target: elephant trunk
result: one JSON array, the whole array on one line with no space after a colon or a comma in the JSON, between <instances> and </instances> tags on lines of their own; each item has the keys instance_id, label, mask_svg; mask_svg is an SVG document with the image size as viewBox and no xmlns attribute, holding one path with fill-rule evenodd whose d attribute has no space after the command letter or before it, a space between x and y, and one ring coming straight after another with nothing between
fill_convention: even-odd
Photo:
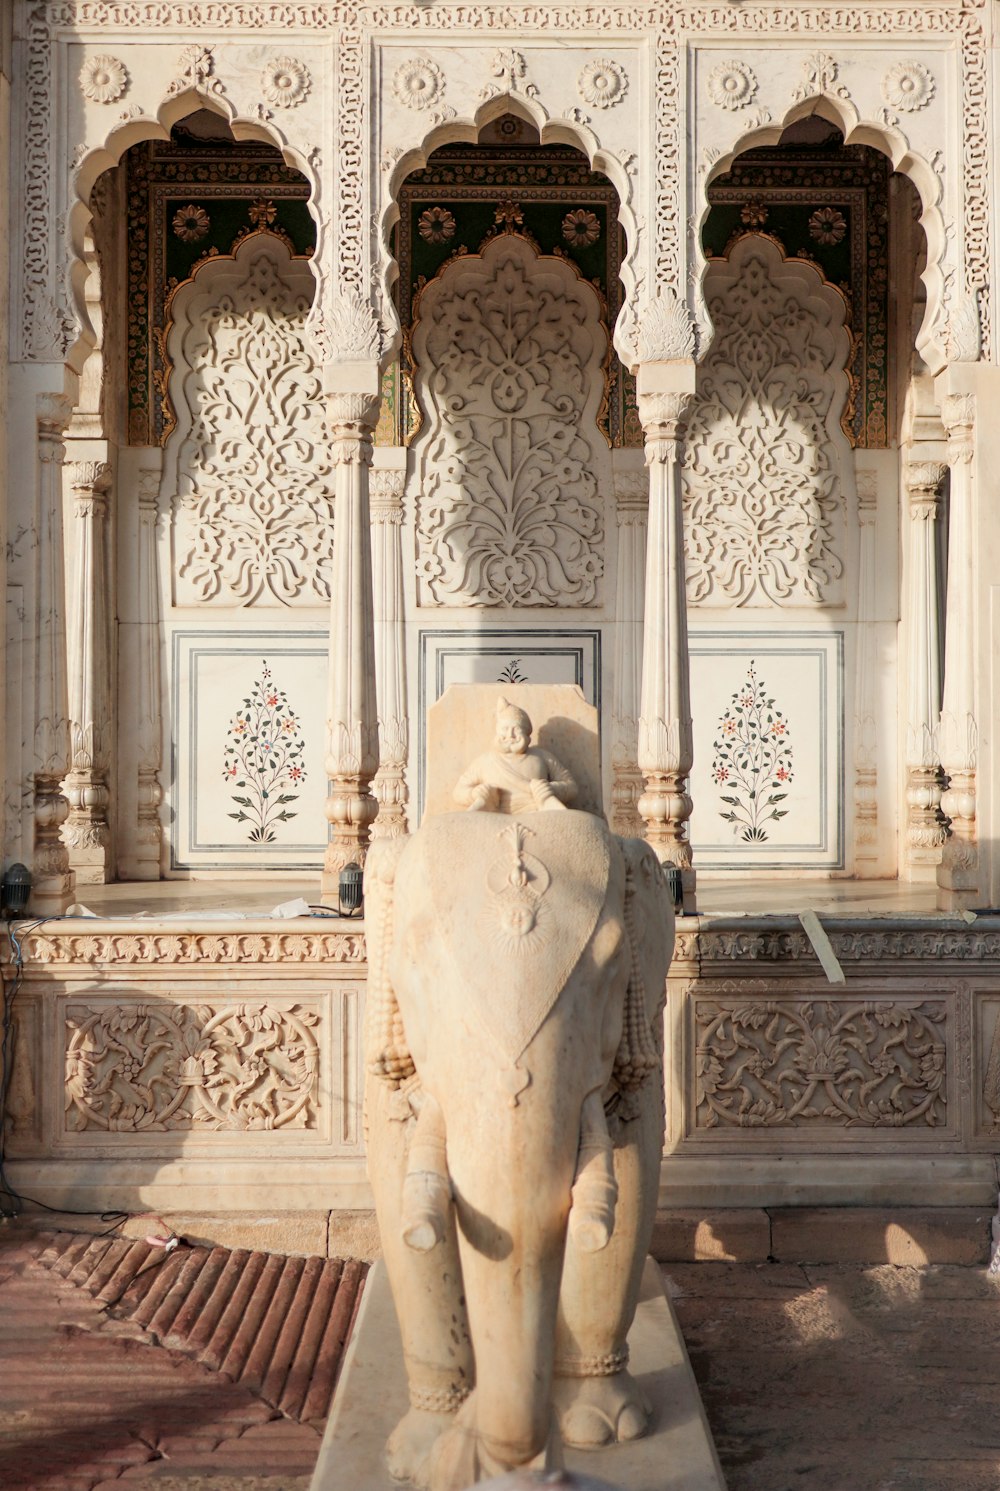
<instances>
[{"instance_id":1,"label":"elephant trunk","mask_svg":"<svg viewBox=\"0 0 1000 1491\"><path fill-rule=\"evenodd\" d=\"M447 1166L445 1121L441 1108L433 1097L424 1092L411 1142L402 1192L401 1228L404 1240L409 1247L419 1252L427 1252L442 1242L446 1234L453 1192Z\"/></svg>"},{"instance_id":2,"label":"elephant trunk","mask_svg":"<svg viewBox=\"0 0 1000 1491\"><path fill-rule=\"evenodd\" d=\"M613 1150L600 1093L593 1091L585 1099L581 1114L580 1146L572 1191L572 1206L569 1218L569 1233L581 1252L598 1252L607 1246L613 1231L618 1190L614 1172Z\"/></svg>"}]
</instances>

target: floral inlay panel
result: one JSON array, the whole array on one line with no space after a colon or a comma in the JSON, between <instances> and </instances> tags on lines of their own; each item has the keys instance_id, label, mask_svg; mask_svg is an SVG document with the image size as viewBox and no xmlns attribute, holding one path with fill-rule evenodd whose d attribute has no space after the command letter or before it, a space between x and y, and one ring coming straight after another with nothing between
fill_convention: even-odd
<instances>
[{"instance_id":1,"label":"floral inlay panel","mask_svg":"<svg viewBox=\"0 0 1000 1491\"><path fill-rule=\"evenodd\" d=\"M699 1132L727 1126L742 1128L937 1128L946 1125L947 1083L946 1001L909 1002L878 999L769 999L752 997L695 1001L696 1053L695 1127Z\"/></svg>"},{"instance_id":2,"label":"floral inlay panel","mask_svg":"<svg viewBox=\"0 0 1000 1491\"><path fill-rule=\"evenodd\" d=\"M600 437L595 420L604 389L603 366L608 351L598 296L565 261L540 255L523 236L505 232L488 244L482 255L457 258L422 294L413 342L418 394L427 421L418 438L417 561L420 605L587 606L599 603L604 565L604 503L594 474Z\"/></svg>"},{"instance_id":3,"label":"floral inlay panel","mask_svg":"<svg viewBox=\"0 0 1000 1491\"><path fill-rule=\"evenodd\" d=\"M762 843L768 841L768 825L787 816L787 809L779 805L786 802L788 785L793 781L793 752L787 720L757 676L752 662L745 683L735 692L719 723L713 746L712 774L724 807L719 815L732 826L733 836L747 843Z\"/></svg>"},{"instance_id":4,"label":"floral inlay panel","mask_svg":"<svg viewBox=\"0 0 1000 1491\"><path fill-rule=\"evenodd\" d=\"M722 607L838 604L841 600L846 517L853 487L850 451L839 424L847 393L846 365L850 348L844 301L810 264L785 260L778 245L764 236L748 234L737 241L728 259L711 263L706 280L706 296L716 334L701 368L684 453L685 543L689 602Z\"/></svg>"},{"instance_id":5,"label":"floral inlay panel","mask_svg":"<svg viewBox=\"0 0 1000 1491\"><path fill-rule=\"evenodd\" d=\"M227 815L241 824L249 824L248 839L251 843L274 843L278 836L278 826L298 816L289 805L298 801L298 786L308 776L303 761L305 744L298 716L290 708L286 692L275 683L265 661L261 673L230 723L224 755L223 776L238 810Z\"/></svg>"},{"instance_id":6,"label":"floral inlay panel","mask_svg":"<svg viewBox=\"0 0 1000 1491\"><path fill-rule=\"evenodd\" d=\"M254 1001L183 1006L153 998L146 1002L71 1004L66 1009L65 1089L67 1131L145 1132L197 1130L235 1131L316 1128L319 1091L319 1008L300 1003L285 1005Z\"/></svg>"},{"instance_id":7,"label":"floral inlay panel","mask_svg":"<svg viewBox=\"0 0 1000 1491\"><path fill-rule=\"evenodd\" d=\"M167 447L164 491L172 493L173 600L179 605L271 606L322 605L329 597L332 532L333 478L323 414L322 385L316 350L304 328L314 288L307 262L293 257L284 241L268 231L250 232L231 259L219 256L204 264L191 284L180 288L168 308L173 321L167 340L178 425Z\"/></svg>"}]
</instances>

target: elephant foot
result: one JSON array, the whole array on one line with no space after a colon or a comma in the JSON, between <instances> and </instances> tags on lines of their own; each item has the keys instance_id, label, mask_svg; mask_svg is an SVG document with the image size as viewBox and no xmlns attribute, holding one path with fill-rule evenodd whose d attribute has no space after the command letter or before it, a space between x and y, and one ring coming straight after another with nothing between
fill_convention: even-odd
<instances>
[{"instance_id":1,"label":"elephant foot","mask_svg":"<svg viewBox=\"0 0 1000 1491\"><path fill-rule=\"evenodd\" d=\"M500 1454L476 1433L475 1412L475 1393L473 1393L450 1423L434 1446L429 1459L428 1491L465 1491L480 1481L498 1477L514 1470L559 1470L563 1464L557 1419L553 1416L547 1442L540 1453L526 1462L513 1462L507 1454Z\"/></svg>"},{"instance_id":2,"label":"elephant foot","mask_svg":"<svg viewBox=\"0 0 1000 1491\"><path fill-rule=\"evenodd\" d=\"M430 1484L428 1462L431 1451L441 1434L455 1423L455 1414L450 1412L433 1412L415 1408L411 1408L392 1432L386 1444L386 1463L392 1480L410 1483L421 1491L426 1491Z\"/></svg>"},{"instance_id":3,"label":"elephant foot","mask_svg":"<svg viewBox=\"0 0 1000 1491\"><path fill-rule=\"evenodd\" d=\"M553 1398L565 1445L584 1450L597 1449L608 1444L633 1440L641 1437L647 1432L650 1412L649 1405L635 1380L625 1369L608 1376L579 1378L557 1377L553 1385Z\"/></svg>"}]
</instances>

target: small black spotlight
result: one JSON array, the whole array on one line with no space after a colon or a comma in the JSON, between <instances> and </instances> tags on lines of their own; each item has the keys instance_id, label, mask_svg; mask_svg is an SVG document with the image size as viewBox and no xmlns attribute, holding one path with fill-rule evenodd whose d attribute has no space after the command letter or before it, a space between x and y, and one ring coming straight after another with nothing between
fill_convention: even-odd
<instances>
[{"instance_id":1,"label":"small black spotlight","mask_svg":"<svg viewBox=\"0 0 1000 1491\"><path fill-rule=\"evenodd\" d=\"M351 862L340 871L338 882L338 894L339 908L341 915L350 917L363 910L363 869L355 862Z\"/></svg>"},{"instance_id":2,"label":"small black spotlight","mask_svg":"<svg viewBox=\"0 0 1000 1491\"><path fill-rule=\"evenodd\" d=\"M663 864L663 869L669 894L670 894L675 912L680 912L683 904L683 895L682 872L678 866L671 864Z\"/></svg>"},{"instance_id":3,"label":"small black spotlight","mask_svg":"<svg viewBox=\"0 0 1000 1491\"><path fill-rule=\"evenodd\" d=\"M0 910L4 916L13 919L24 915L30 894L32 881L31 873L23 863L16 863L7 869L0 884Z\"/></svg>"}]
</instances>

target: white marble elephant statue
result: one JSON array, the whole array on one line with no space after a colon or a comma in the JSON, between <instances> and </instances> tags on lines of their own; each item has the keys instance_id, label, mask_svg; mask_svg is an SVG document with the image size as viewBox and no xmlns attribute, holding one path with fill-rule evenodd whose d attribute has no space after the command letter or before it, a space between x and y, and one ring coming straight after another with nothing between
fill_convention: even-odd
<instances>
[{"instance_id":1,"label":"white marble elephant statue","mask_svg":"<svg viewBox=\"0 0 1000 1491\"><path fill-rule=\"evenodd\" d=\"M592 814L569 810L516 813L470 812L430 817L412 838L375 843L366 865L366 918L370 969L366 1042L369 1170L403 1342L411 1407L388 1441L392 1476L432 1491L455 1491L520 1465L559 1465L561 1441L589 1447L645 1432L647 1410L627 1369L627 1341L655 1210L663 1127L662 1024L665 978L673 946L673 914L660 865L643 841L618 839Z\"/></svg>"}]
</instances>

